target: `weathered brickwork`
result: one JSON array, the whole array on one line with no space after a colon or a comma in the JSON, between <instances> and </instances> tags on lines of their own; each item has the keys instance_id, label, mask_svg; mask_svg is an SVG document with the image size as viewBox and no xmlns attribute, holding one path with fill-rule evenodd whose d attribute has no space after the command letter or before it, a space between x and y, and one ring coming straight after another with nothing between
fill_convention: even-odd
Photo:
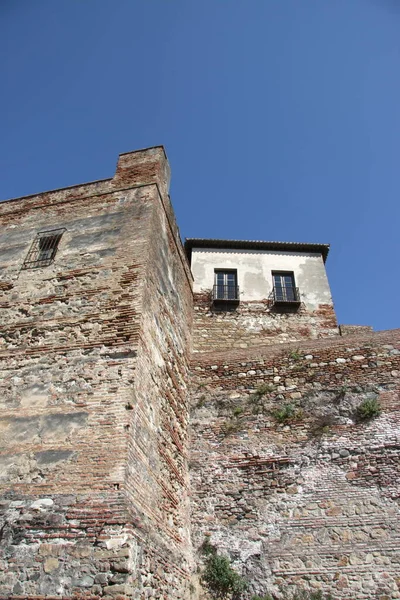
<instances>
[{"instance_id":1,"label":"weathered brickwork","mask_svg":"<svg viewBox=\"0 0 400 600\"><path fill-rule=\"evenodd\" d=\"M247 302L243 301L236 307L225 306L221 309L212 306L209 293L194 294L193 351L198 352L239 348L245 348L257 345L275 344L279 342L299 341L308 338L321 338L335 336L339 334L335 313L332 305L321 305L314 311L307 310L304 304L300 306L298 310L290 312L275 311L268 300Z\"/></svg>"},{"instance_id":2,"label":"weathered brickwork","mask_svg":"<svg viewBox=\"0 0 400 600\"><path fill-rule=\"evenodd\" d=\"M400 374L400 330L366 335L249 349L240 351L203 353L194 356L191 432L191 472L193 503L192 516L194 544L199 547L207 534L220 551L229 555L234 565L250 583L249 595L271 593L284 598L284 589L302 588L330 592L335 599L400 598L399 458L400 442L399 390ZM374 418L362 420L358 407L366 400L380 402L382 413Z\"/></svg>"},{"instance_id":3,"label":"weathered brickwork","mask_svg":"<svg viewBox=\"0 0 400 600\"><path fill-rule=\"evenodd\" d=\"M372 332L373 328L370 326L347 325L346 325L340 325L339 327L341 336L354 335L364 333Z\"/></svg>"},{"instance_id":4,"label":"weathered brickwork","mask_svg":"<svg viewBox=\"0 0 400 600\"><path fill-rule=\"evenodd\" d=\"M286 589L302 588L330 592L335 600L384 600L400 598L399 456L400 331L372 333L368 327L338 326L321 255L329 248L301 244L292 249L279 247L278 271L294 260L303 302L286 313L269 301L241 295L237 306L211 306L210 293L192 293L193 278L181 243L168 193L169 167L162 147L120 155L114 178L0 203L0 599L195 600L210 598L201 587L202 558L197 550L207 536L250 584L242 599L265 593L287 600ZM47 267L22 268L37 233L63 229L55 258ZM268 295L256 285L259 271L247 278L245 268L254 259L245 256L238 271L244 282L250 281L261 298ZM203 277L212 284L215 268L202 256ZM262 275L264 284L276 267L273 259Z\"/></svg>"},{"instance_id":5,"label":"weathered brickwork","mask_svg":"<svg viewBox=\"0 0 400 600\"><path fill-rule=\"evenodd\" d=\"M0 425L1 430L0 481L3 498L2 555L5 576L0 577L1 598L24 597L185 598L190 576L187 452L187 398L185 393L191 312L191 276L183 253L168 196L168 166L161 147L121 156L114 179L43 194L1 204L0 267L1 282ZM36 232L65 227L54 263L45 268L20 270Z\"/></svg>"}]
</instances>

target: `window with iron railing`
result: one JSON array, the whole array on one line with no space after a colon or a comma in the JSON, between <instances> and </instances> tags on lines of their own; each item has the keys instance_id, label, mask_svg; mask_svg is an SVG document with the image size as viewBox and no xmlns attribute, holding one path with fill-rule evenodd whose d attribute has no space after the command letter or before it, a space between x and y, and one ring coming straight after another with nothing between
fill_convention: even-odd
<instances>
[{"instance_id":1,"label":"window with iron railing","mask_svg":"<svg viewBox=\"0 0 400 600\"><path fill-rule=\"evenodd\" d=\"M237 283L237 270L215 270L215 277L213 291L213 300L216 301L234 302L239 300L239 291Z\"/></svg>"},{"instance_id":2,"label":"window with iron railing","mask_svg":"<svg viewBox=\"0 0 400 600\"><path fill-rule=\"evenodd\" d=\"M272 272L273 280L273 285L272 300L276 303L300 303L300 298L299 289L295 285L294 275L293 272Z\"/></svg>"}]
</instances>

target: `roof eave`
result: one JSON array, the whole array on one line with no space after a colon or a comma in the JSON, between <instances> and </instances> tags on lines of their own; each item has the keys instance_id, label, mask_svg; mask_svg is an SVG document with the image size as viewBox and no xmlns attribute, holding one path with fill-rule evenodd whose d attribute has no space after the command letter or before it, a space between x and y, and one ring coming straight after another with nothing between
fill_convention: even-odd
<instances>
[{"instance_id":1,"label":"roof eave","mask_svg":"<svg viewBox=\"0 0 400 600\"><path fill-rule=\"evenodd\" d=\"M324 262L326 262L330 247L330 244L294 242L278 242L250 240L228 240L216 239L194 238L186 238L184 246L190 263L192 248L211 248L242 249L246 249L278 251L318 253L322 255Z\"/></svg>"}]
</instances>

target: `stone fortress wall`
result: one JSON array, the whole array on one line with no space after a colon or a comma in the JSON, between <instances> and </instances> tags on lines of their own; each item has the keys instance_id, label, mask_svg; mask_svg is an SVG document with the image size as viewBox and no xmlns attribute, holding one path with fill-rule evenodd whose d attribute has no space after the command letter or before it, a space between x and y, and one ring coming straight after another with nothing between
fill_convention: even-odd
<instances>
[{"instance_id":1,"label":"stone fortress wall","mask_svg":"<svg viewBox=\"0 0 400 600\"><path fill-rule=\"evenodd\" d=\"M244 298L234 310L211 311L208 293L196 288L179 236L168 194L169 167L162 147L120 155L114 178L0 203L0 551L0 598L40 600L75 598L118 600L154 598L165 600L207 598L198 584L201 559L198 549L206 535L250 583L246 599L268 591L284 599L281 589L288 585L332 592L334 599L363 600L400 598L398 504L400 331L372 333L366 328L337 325L331 298L301 306L295 313L272 313L264 298ZM64 228L55 259L47 268L21 269L37 233ZM383 411L375 419L358 420L357 410L364 399L379 400Z\"/></svg>"},{"instance_id":2,"label":"stone fortress wall","mask_svg":"<svg viewBox=\"0 0 400 600\"><path fill-rule=\"evenodd\" d=\"M109 180L38 195L0 204L1 345L0 360L0 427L1 435L0 478L2 502L0 597L4 598L81 597L140 598L157 593L159 597L186 598L191 565L189 534L187 448L187 401L186 389L191 311L191 276L180 242L167 193L169 170L162 147L120 156L115 176ZM36 233L65 227L54 262L49 267L20 270Z\"/></svg>"},{"instance_id":3,"label":"stone fortress wall","mask_svg":"<svg viewBox=\"0 0 400 600\"><path fill-rule=\"evenodd\" d=\"M233 566L250 582L250 594L274 594L279 598L290 598L288 590L302 589L332 594L333 599L362 600L400 598L400 522L399 518L400 472L400 423L399 400L400 364L400 330L324 340L315 340L223 352L211 351L193 355L193 370L191 424L191 464L193 544L198 549L206 539L231 558ZM366 399L379 401L383 412L370 420L359 419L357 409ZM289 418L283 417L289 405Z\"/></svg>"}]
</instances>

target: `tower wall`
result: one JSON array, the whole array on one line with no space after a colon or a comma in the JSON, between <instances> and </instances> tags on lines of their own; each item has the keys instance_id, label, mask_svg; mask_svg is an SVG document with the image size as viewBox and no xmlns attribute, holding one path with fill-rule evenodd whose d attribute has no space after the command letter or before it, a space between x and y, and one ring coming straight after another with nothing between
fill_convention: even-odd
<instances>
[{"instance_id":1,"label":"tower wall","mask_svg":"<svg viewBox=\"0 0 400 600\"><path fill-rule=\"evenodd\" d=\"M1 437L0 478L2 498L2 562L0 597L101 597L140 598L154 594L184 599L188 584L191 556L188 530L186 404L185 395L191 312L191 281L167 194L169 170L162 147L121 156L115 178L0 204L1 348L0 361L0 419ZM54 262L49 267L20 270L36 233L65 227Z\"/></svg>"}]
</instances>

